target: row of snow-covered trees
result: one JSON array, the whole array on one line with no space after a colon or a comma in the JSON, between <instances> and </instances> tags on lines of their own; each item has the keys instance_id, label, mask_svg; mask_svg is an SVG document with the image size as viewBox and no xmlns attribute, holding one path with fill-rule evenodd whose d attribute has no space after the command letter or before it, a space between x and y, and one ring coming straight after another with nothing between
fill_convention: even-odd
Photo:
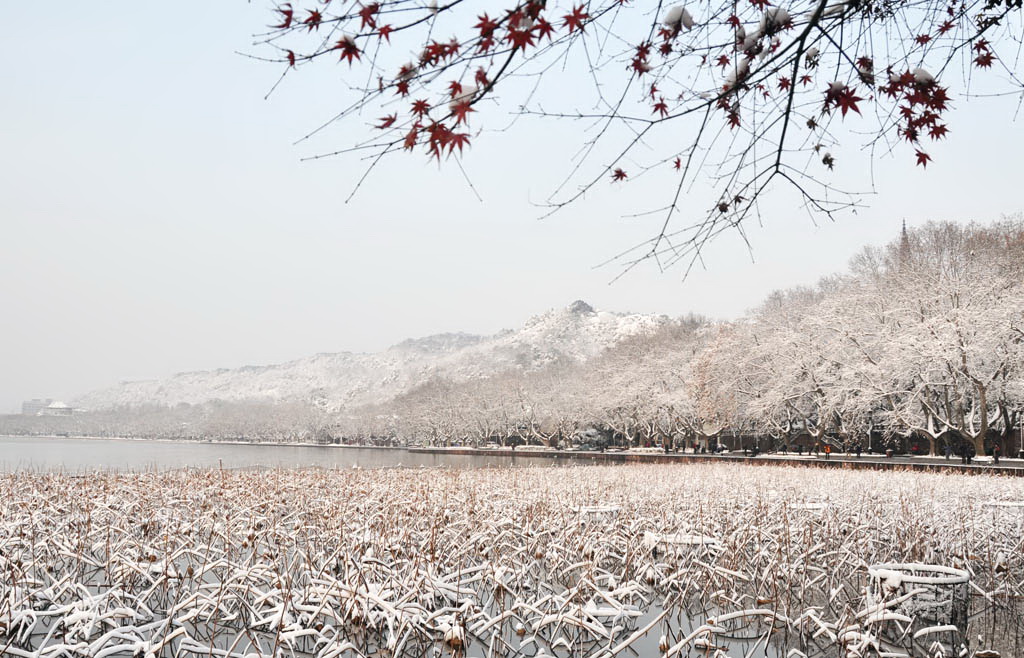
<instances>
[{"instance_id":1,"label":"row of snow-covered trees","mask_svg":"<svg viewBox=\"0 0 1024 658\"><path fill-rule=\"evenodd\" d=\"M845 448L895 442L936 452L971 445L979 452L996 442L1006 451L1024 416L1024 219L987 226L935 223L907 232L887 247L864 249L845 273L825 279L816 286L774 293L758 308L735 322L714 322L695 317L681 319L650 334L632 337L591 360L557 362L535 372L513 370L473 381L432 380L385 404L332 413L300 402L227 402L114 410L64 418L0 418L0 433L60 433L180 438L240 438L257 441L379 442L443 444L594 443L599 437L633 445L725 444L729 448L757 439L779 445L828 442Z\"/></svg>"},{"instance_id":2,"label":"row of snow-covered trees","mask_svg":"<svg viewBox=\"0 0 1024 658\"><path fill-rule=\"evenodd\" d=\"M341 433L430 443L535 442L550 444L587 440L587 430L600 430L632 445L731 442L738 436L770 438L783 445L799 439L848 447L895 439L934 452L973 444L978 453L1018 432L1024 407L1024 222L1006 221L993 226L934 223L907 232L885 248L867 248L853 260L848 272L823 280L814 288L800 288L772 294L759 308L738 321L717 323L688 318L650 335L630 339L587 363L557 363L537 373L508 372L479 382L432 381L385 405L365 409L338 422Z\"/></svg>"}]
</instances>

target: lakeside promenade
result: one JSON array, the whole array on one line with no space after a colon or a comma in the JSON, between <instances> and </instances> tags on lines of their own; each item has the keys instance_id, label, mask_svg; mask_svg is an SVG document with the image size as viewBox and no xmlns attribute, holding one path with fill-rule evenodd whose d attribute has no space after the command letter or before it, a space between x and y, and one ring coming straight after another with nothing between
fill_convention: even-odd
<instances>
[{"instance_id":1,"label":"lakeside promenade","mask_svg":"<svg viewBox=\"0 0 1024 658\"><path fill-rule=\"evenodd\" d=\"M962 464L958 457L947 460L942 457L918 456L888 456L873 454L859 456L833 453L828 460L823 455L786 455L778 453L762 453L755 457L747 456L737 452L719 454L667 453L648 450L628 450L590 451L520 448L422 447L408 447L408 452L428 454L491 455L528 459L571 460L583 463L682 463L733 462L755 465L783 465L828 468L857 468L881 470L898 470L924 472L958 472L968 474L995 474L1024 478L1024 460L1003 458L998 465L991 462L991 458L976 459L969 465Z\"/></svg>"}]
</instances>

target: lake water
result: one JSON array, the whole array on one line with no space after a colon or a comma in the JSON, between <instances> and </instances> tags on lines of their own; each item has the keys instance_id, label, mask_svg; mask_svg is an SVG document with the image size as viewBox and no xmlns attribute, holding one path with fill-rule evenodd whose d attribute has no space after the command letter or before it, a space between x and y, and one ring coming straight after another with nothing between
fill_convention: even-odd
<instances>
[{"instance_id":1,"label":"lake water","mask_svg":"<svg viewBox=\"0 0 1024 658\"><path fill-rule=\"evenodd\" d=\"M99 470L135 471L192 467L255 468L295 467L362 468L440 466L464 468L523 465L549 463L544 460L493 455L461 455L412 453L399 449L360 447L268 445L92 439L37 437L0 437L0 472L23 471L56 471L77 472Z\"/></svg>"}]
</instances>

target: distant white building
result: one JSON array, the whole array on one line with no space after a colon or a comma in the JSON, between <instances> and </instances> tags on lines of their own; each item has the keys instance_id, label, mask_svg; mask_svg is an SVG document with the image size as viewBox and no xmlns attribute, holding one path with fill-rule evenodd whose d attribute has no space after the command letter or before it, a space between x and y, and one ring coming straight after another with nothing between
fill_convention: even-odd
<instances>
[{"instance_id":1,"label":"distant white building","mask_svg":"<svg viewBox=\"0 0 1024 658\"><path fill-rule=\"evenodd\" d=\"M22 402L22 415L31 416L40 415L40 412L55 401L52 399L33 399Z\"/></svg>"},{"instance_id":2,"label":"distant white building","mask_svg":"<svg viewBox=\"0 0 1024 658\"><path fill-rule=\"evenodd\" d=\"M52 401L51 403L39 411L37 415L44 416L69 416L73 414L73 408L61 401Z\"/></svg>"}]
</instances>

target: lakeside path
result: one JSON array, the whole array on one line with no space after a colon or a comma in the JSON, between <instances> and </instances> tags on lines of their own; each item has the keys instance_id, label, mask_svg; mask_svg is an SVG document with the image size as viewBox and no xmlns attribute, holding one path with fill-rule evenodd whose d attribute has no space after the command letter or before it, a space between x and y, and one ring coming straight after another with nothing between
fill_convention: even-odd
<instances>
[{"instance_id":1,"label":"lakeside path","mask_svg":"<svg viewBox=\"0 0 1024 658\"><path fill-rule=\"evenodd\" d=\"M493 455L556 460L571 460L589 463L686 463L735 462L756 465L787 465L826 468L835 468L914 471L925 472L960 472L968 474L993 474L1024 478L1024 459L1001 459L999 465L992 464L990 459L980 463L977 459L970 465L961 464L959 458L893 456L889 458L875 454L858 457L842 454L833 454L829 460L822 456L767 454L751 457L736 453L720 454L667 453L648 451L587 451L520 449L514 450L507 448L488 449L429 447L412 447L407 449L410 453L477 455Z\"/></svg>"}]
</instances>

